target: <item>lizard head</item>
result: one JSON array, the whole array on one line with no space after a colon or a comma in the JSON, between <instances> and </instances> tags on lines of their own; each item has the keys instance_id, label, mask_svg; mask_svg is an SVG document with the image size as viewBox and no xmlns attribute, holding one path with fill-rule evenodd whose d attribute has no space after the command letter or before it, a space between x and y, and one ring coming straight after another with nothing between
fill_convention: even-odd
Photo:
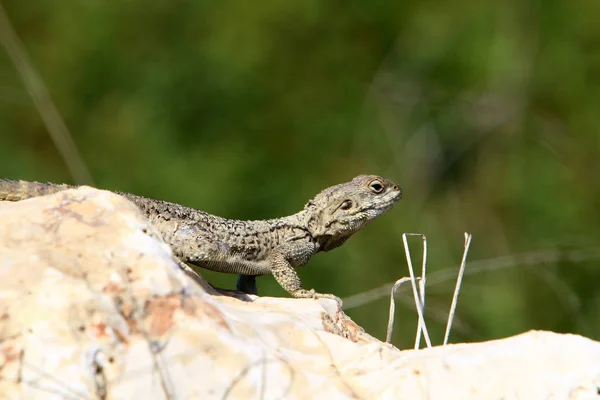
<instances>
[{"instance_id":1,"label":"lizard head","mask_svg":"<svg viewBox=\"0 0 600 400\"><path fill-rule=\"evenodd\" d=\"M362 175L355 177L352 181L329 187L318 194L304 206L308 216L308 228L312 236L321 242L325 251L332 249L340 245L352 235L362 228L366 224L393 207L402 197L401 189L394 182L375 175Z\"/></svg>"}]
</instances>

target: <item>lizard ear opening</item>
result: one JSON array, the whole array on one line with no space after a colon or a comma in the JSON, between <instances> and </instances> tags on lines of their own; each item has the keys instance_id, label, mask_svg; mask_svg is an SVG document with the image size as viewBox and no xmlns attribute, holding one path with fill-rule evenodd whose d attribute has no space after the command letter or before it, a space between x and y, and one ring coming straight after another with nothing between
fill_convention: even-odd
<instances>
[{"instance_id":1,"label":"lizard ear opening","mask_svg":"<svg viewBox=\"0 0 600 400\"><path fill-rule=\"evenodd\" d=\"M345 200L340 206L339 208L343 210L348 210L352 208L353 204L351 200Z\"/></svg>"}]
</instances>

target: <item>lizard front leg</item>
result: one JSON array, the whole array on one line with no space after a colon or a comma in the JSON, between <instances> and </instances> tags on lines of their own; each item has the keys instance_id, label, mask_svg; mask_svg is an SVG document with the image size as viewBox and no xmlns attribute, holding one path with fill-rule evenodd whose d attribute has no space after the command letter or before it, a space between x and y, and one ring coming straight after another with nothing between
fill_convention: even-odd
<instances>
[{"instance_id":1,"label":"lizard front leg","mask_svg":"<svg viewBox=\"0 0 600 400\"><path fill-rule=\"evenodd\" d=\"M341 299L332 294L325 294L316 292L314 289L309 290L302 288L300 279L296 271L283 253L275 253L269 259L271 272L276 280L280 285L284 289L294 298L324 298L336 300L341 307L342 303Z\"/></svg>"},{"instance_id":2,"label":"lizard front leg","mask_svg":"<svg viewBox=\"0 0 600 400\"><path fill-rule=\"evenodd\" d=\"M256 275L247 275L239 274L236 287L238 291L248 294L258 295L257 287L256 282Z\"/></svg>"}]
</instances>

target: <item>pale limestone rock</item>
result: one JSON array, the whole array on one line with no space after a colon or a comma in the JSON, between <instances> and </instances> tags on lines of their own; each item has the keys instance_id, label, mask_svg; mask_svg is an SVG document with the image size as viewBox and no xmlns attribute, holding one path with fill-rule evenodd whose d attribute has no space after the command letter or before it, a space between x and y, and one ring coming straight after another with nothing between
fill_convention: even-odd
<instances>
[{"instance_id":1,"label":"pale limestone rock","mask_svg":"<svg viewBox=\"0 0 600 400\"><path fill-rule=\"evenodd\" d=\"M180 270L167 247L133 205L115 194L86 187L17 203L0 203L0 399L360 399L588 399L597 398L600 381L600 344L578 336L533 332L502 340L402 352L367 335L328 300L317 301L283 298L255 298L243 300L218 293L196 276L192 279Z\"/></svg>"}]
</instances>

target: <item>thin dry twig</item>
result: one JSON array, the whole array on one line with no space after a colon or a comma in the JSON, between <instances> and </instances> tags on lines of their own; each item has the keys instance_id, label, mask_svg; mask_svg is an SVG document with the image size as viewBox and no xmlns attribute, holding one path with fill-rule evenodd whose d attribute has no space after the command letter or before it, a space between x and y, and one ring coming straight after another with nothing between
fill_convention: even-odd
<instances>
[{"instance_id":1,"label":"thin dry twig","mask_svg":"<svg viewBox=\"0 0 600 400\"><path fill-rule=\"evenodd\" d=\"M394 318L395 310L395 291L404 283L410 280L410 277L403 277L395 282L391 290L390 302L389 313L388 324L386 332L386 342L389 343L391 342L391 338L393 331Z\"/></svg>"},{"instance_id":2,"label":"thin dry twig","mask_svg":"<svg viewBox=\"0 0 600 400\"><path fill-rule=\"evenodd\" d=\"M452 301L447 323L446 329L444 337L443 345L447 344L450 333L459 295L465 268L466 264L466 260L470 246L472 238L471 234L465 232L465 242L463 255L460 266L458 274Z\"/></svg>"},{"instance_id":3,"label":"thin dry twig","mask_svg":"<svg viewBox=\"0 0 600 400\"><path fill-rule=\"evenodd\" d=\"M427 237L423 234L417 234L414 236L421 236L423 243L422 267L421 272L421 278L419 282L419 289L421 304L424 313L425 305L425 297L426 277L427 255ZM417 333L415 339L415 343L414 348L417 349L420 347L420 341L422 333L423 328L421 324L421 320L419 320L417 329Z\"/></svg>"},{"instance_id":4,"label":"thin dry twig","mask_svg":"<svg viewBox=\"0 0 600 400\"><path fill-rule=\"evenodd\" d=\"M85 184L93 184L92 178L65 124L52 100L42 79L33 66L20 39L12 26L3 6L0 1L0 40L20 75L26 88L45 124L51 138L75 181L78 185Z\"/></svg>"},{"instance_id":5,"label":"thin dry twig","mask_svg":"<svg viewBox=\"0 0 600 400\"><path fill-rule=\"evenodd\" d=\"M422 329L423 334L427 347L432 347L431 342L427 328L424 318L424 305L420 298L417 288L413 265L407 240L407 236L423 236L422 234L406 233L402 235L404 248L410 276L411 280L411 284L413 291L413 295L418 315L419 321L419 325Z\"/></svg>"}]
</instances>

